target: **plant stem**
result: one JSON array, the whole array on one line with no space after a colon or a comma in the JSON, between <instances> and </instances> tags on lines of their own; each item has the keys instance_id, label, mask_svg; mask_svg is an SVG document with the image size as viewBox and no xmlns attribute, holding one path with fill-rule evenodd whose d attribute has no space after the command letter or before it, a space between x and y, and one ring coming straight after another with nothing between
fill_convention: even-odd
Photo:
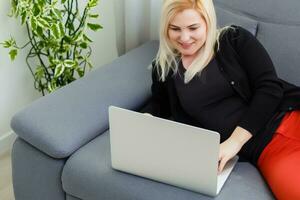
<instances>
[{"instance_id":1,"label":"plant stem","mask_svg":"<svg viewBox=\"0 0 300 200\"><path fill-rule=\"evenodd\" d=\"M48 76L47 81L50 81L51 79L51 77L44 63L39 54L39 52L36 47L34 43L33 45L33 40L36 44L35 38L34 40L34 36L31 36L29 28L28 22L26 22L27 31L30 41L30 42L36 53L39 59L41 64L45 69L45 71L47 75Z\"/></svg>"},{"instance_id":2,"label":"plant stem","mask_svg":"<svg viewBox=\"0 0 300 200\"><path fill-rule=\"evenodd\" d=\"M35 89L39 90L39 88L41 88L43 96L44 96L44 91L43 86L41 82L37 80L31 67L29 62L29 58L33 56L30 55L33 53L31 53L34 48L35 47L32 47L29 52L27 56L26 57L26 63L34 79L34 85ZM35 84L38 82L39 83L39 87Z\"/></svg>"},{"instance_id":3,"label":"plant stem","mask_svg":"<svg viewBox=\"0 0 300 200\"><path fill-rule=\"evenodd\" d=\"M26 57L26 63L32 75L36 82L36 79L33 71L29 63L29 61L28 61L31 56L30 57L31 53L31 50L34 48L32 47L30 51L29 52L29 53Z\"/></svg>"},{"instance_id":4,"label":"plant stem","mask_svg":"<svg viewBox=\"0 0 300 200\"><path fill-rule=\"evenodd\" d=\"M16 47L20 49L21 49L25 48L29 43L30 45L30 41L29 40L26 44L21 47Z\"/></svg>"},{"instance_id":5,"label":"plant stem","mask_svg":"<svg viewBox=\"0 0 300 200\"><path fill-rule=\"evenodd\" d=\"M85 7L83 15L80 21L80 23L77 29L74 31L72 35L75 36L73 35L77 35L76 34L80 29L83 25L86 19L86 14L88 9L86 8L88 7Z\"/></svg>"}]
</instances>

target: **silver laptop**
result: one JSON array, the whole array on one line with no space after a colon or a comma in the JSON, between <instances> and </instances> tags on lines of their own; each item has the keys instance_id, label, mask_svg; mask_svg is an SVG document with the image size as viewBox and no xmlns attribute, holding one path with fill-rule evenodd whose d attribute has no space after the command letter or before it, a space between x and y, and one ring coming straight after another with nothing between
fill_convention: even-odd
<instances>
[{"instance_id":1,"label":"silver laptop","mask_svg":"<svg viewBox=\"0 0 300 200\"><path fill-rule=\"evenodd\" d=\"M211 196L216 196L220 191L225 182L237 161L238 156L229 161L220 175L217 171L220 137L217 132L212 131L176 122L155 117L117 107L109 106L110 141L112 166L114 169L151 179Z\"/></svg>"}]
</instances>

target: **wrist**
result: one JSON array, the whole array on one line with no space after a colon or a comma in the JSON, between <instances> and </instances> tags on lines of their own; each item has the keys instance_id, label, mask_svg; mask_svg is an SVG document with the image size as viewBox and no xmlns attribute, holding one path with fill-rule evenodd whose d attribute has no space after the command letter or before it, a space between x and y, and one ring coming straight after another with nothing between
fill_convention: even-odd
<instances>
[{"instance_id":1,"label":"wrist","mask_svg":"<svg viewBox=\"0 0 300 200\"><path fill-rule=\"evenodd\" d=\"M245 129L241 127L237 126L230 137L231 138L233 139L241 145L239 146L243 146L252 136L252 134L248 131Z\"/></svg>"}]
</instances>

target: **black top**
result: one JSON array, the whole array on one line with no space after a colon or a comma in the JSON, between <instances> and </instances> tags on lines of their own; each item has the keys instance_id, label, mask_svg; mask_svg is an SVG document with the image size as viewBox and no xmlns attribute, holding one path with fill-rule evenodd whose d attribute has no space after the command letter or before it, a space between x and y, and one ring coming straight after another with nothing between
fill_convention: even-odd
<instances>
[{"instance_id":1,"label":"black top","mask_svg":"<svg viewBox=\"0 0 300 200\"><path fill-rule=\"evenodd\" d=\"M229 137L236 127L243 114L247 110L247 105L243 100L233 89L223 76L219 70L217 61L214 57L207 66L203 70L200 76L196 75L189 83L185 84L184 81L184 72L186 71L183 66L180 60L178 72L174 77L175 86L179 99L181 105L184 111L196 120L200 127L211 130L217 131L221 137L221 142L229 138Z\"/></svg>"},{"instance_id":2,"label":"black top","mask_svg":"<svg viewBox=\"0 0 300 200\"><path fill-rule=\"evenodd\" d=\"M231 26L235 29L229 29L220 36L219 49L215 48L215 57L218 63L217 67L224 78L235 92L247 105L247 107L238 123L234 126L239 126L249 131L253 136L242 148L239 154L250 161L255 164L265 146L271 141L273 134L280 122L285 112L291 110L300 109L300 88L278 78L275 69L268 53L258 40L248 31L239 26ZM158 75L159 69L153 61L152 80L152 84L151 88L152 94L151 102L146 107L144 111L159 117L166 118L172 117L175 121L192 125L199 125L196 119L186 112L180 102L173 79L174 73L171 69L166 77L165 81L160 80ZM227 107L222 107L219 112L222 113Z\"/></svg>"}]
</instances>

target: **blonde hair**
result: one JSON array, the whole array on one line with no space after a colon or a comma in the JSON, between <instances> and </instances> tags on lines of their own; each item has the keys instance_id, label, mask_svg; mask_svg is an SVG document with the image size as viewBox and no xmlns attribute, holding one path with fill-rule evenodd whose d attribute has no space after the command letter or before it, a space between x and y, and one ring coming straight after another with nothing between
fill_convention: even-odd
<instances>
[{"instance_id":1,"label":"blonde hair","mask_svg":"<svg viewBox=\"0 0 300 200\"><path fill-rule=\"evenodd\" d=\"M186 71L184 78L185 83L187 83L197 74L201 75L201 72L210 61L214 55L214 50L216 43L219 47L219 42L218 40L220 33L229 27L227 27L217 30L217 24L216 15L214 7L212 0L164 0L161 16L160 27L160 40L159 49L156 58L155 64L157 72L159 76L160 80L165 81L166 77L171 69L175 74L178 69L178 63L176 59L180 54L172 46L168 36L168 32L170 21L174 18L176 14L186 9L194 9L199 12L205 21L207 26L207 36L206 41L204 45L199 51L197 56Z\"/></svg>"}]
</instances>

